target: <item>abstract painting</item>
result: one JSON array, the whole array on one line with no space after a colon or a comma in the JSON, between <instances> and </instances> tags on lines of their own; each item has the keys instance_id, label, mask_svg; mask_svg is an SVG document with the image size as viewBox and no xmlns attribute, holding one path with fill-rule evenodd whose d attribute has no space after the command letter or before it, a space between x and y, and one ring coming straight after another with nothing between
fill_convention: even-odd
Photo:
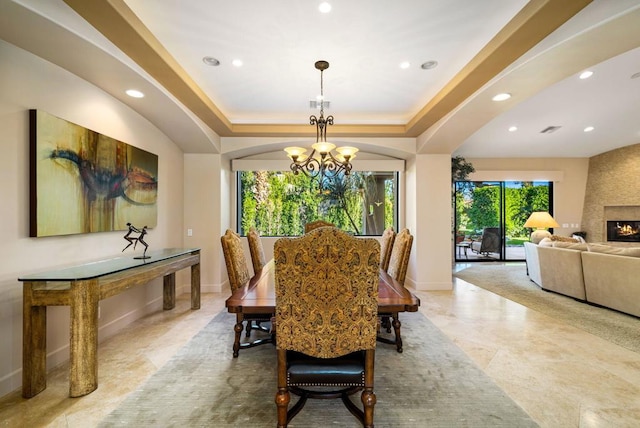
<instances>
[{"instance_id":1,"label":"abstract painting","mask_svg":"<svg viewBox=\"0 0 640 428\"><path fill-rule=\"evenodd\" d=\"M158 156L120 141L38 110L30 110L30 236L35 237L126 230L129 223L152 228L157 225Z\"/></svg>"}]
</instances>

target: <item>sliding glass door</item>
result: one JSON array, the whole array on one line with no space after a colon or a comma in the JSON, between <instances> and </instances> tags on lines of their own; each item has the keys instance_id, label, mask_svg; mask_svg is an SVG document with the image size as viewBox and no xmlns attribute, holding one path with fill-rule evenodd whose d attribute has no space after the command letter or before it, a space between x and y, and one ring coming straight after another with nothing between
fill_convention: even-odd
<instances>
[{"instance_id":1,"label":"sliding glass door","mask_svg":"<svg viewBox=\"0 0 640 428\"><path fill-rule=\"evenodd\" d=\"M454 200L455 261L485 261L524 260L524 252L523 243L529 240L530 229L522 227L532 211L552 211L552 182L492 181L474 182L462 181L455 183Z\"/></svg>"}]
</instances>

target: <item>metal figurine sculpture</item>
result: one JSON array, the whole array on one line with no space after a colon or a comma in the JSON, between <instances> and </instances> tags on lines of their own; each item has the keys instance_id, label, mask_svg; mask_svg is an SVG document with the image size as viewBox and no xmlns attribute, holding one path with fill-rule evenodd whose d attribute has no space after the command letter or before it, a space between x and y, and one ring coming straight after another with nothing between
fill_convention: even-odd
<instances>
[{"instance_id":1,"label":"metal figurine sculpture","mask_svg":"<svg viewBox=\"0 0 640 428\"><path fill-rule=\"evenodd\" d=\"M126 247L122 250L123 252L133 244L135 250L137 243L141 243L145 248L142 256L137 256L133 259L147 259L151 256L146 256L146 252L149 245L144 241L144 237L147 233L147 226L145 226L140 230L130 223L127 222L128 230L124 237L129 243ZM140 234L136 237L130 236L134 233Z\"/></svg>"}]
</instances>

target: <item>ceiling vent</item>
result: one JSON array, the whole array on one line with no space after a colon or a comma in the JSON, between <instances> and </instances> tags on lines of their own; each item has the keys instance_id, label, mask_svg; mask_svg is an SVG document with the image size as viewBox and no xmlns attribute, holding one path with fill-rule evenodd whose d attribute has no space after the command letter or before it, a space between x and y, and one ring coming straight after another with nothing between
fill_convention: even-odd
<instances>
[{"instance_id":1,"label":"ceiling vent","mask_svg":"<svg viewBox=\"0 0 640 428\"><path fill-rule=\"evenodd\" d=\"M554 132L561 128L561 126L549 126L540 131L540 133L542 133L549 134Z\"/></svg>"},{"instance_id":2,"label":"ceiling vent","mask_svg":"<svg viewBox=\"0 0 640 428\"><path fill-rule=\"evenodd\" d=\"M308 102L311 109L320 109L320 102L319 102L315 100L312 100ZM323 104L324 104L324 108L330 108L330 106L331 102L326 100L325 100Z\"/></svg>"}]
</instances>

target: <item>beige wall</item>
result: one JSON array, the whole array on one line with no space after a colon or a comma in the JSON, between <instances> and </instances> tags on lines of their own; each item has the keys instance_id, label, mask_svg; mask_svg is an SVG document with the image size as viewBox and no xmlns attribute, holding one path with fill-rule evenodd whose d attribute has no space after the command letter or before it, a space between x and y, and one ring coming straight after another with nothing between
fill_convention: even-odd
<instances>
[{"instance_id":1,"label":"beige wall","mask_svg":"<svg viewBox=\"0 0 640 428\"><path fill-rule=\"evenodd\" d=\"M2 342L0 349L0 396L19 388L21 384L22 346L22 285L16 278L25 274L117 255L124 247L123 232L98 233L40 238L28 238L29 210L29 136L28 109L36 108L156 154L159 158L158 225L148 233L150 248L183 247L183 153L168 138L146 120L126 106L78 77L0 40L0 145L2 152L0 159L0 195L1 203L0 242L0 335ZM147 312L162 309L162 279L100 302L100 340ZM47 348L47 363L49 368L69 359L68 334L69 328L68 307L50 307L48 311ZM178 285L185 285L189 275L178 276Z\"/></svg>"},{"instance_id":2,"label":"beige wall","mask_svg":"<svg viewBox=\"0 0 640 428\"><path fill-rule=\"evenodd\" d=\"M606 220L635 220L640 219L640 143L611 151L592 157L589 164L589 173L587 181L587 192L584 199L583 220L583 227L587 234L587 241L592 242L606 241ZM628 218L619 218L628 216Z\"/></svg>"},{"instance_id":3,"label":"beige wall","mask_svg":"<svg viewBox=\"0 0 640 428\"><path fill-rule=\"evenodd\" d=\"M483 180L528 180L535 179L542 180L549 179L554 181L554 217L561 227L554 229L554 233L563 236L570 236L572 232L582 230L583 226L581 222L583 204L585 193L589 162L588 158L475 158L466 160L471 161L477 173L471 175L471 180L479 177Z\"/></svg>"}]
</instances>

